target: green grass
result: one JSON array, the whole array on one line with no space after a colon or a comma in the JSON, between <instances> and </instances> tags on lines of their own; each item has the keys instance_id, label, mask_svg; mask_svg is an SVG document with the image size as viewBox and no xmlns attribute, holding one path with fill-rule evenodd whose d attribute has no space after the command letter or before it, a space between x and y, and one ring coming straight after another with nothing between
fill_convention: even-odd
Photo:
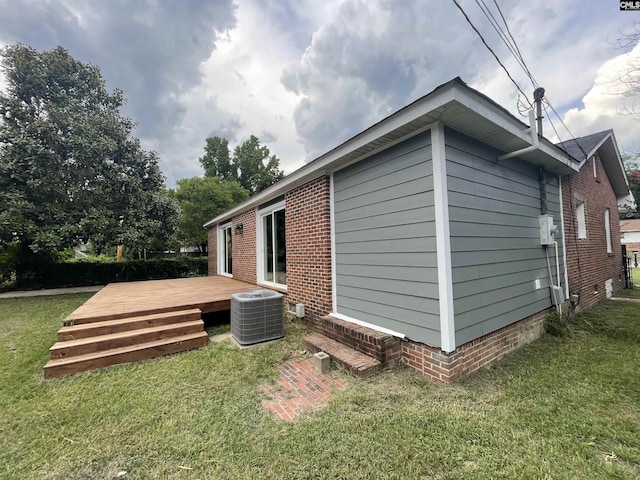
<instances>
[{"instance_id":1,"label":"green grass","mask_svg":"<svg viewBox=\"0 0 640 480\"><path fill-rule=\"evenodd\" d=\"M506 358L495 367L478 373L449 386L434 385L404 368L393 369L366 381L349 380L346 390L334 392L327 408L290 423L277 421L261 408L260 384L274 380L278 363L301 352L300 340L306 328L288 322L286 339L258 349L239 351L227 343L212 344L196 351L44 382L41 371L62 319L89 296L73 296L0 300L0 479L113 479L121 469L128 472L126 479L151 478L185 479L208 478L371 478L502 479L558 478L562 479L639 478L640 472L640 304L609 302L575 318L569 334L561 338L548 336Z\"/></svg>"},{"instance_id":2,"label":"green grass","mask_svg":"<svg viewBox=\"0 0 640 480\"><path fill-rule=\"evenodd\" d=\"M634 288L630 289L626 289L622 290L615 295L630 298L640 298L640 267L634 268L632 270L632 276Z\"/></svg>"}]
</instances>

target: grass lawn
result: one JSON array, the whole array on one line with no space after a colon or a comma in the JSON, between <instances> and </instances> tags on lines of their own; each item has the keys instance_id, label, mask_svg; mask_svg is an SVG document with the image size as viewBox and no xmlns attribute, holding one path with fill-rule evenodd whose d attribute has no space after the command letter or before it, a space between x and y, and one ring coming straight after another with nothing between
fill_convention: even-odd
<instances>
[{"instance_id":1,"label":"grass lawn","mask_svg":"<svg viewBox=\"0 0 640 480\"><path fill-rule=\"evenodd\" d=\"M616 294L617 296L635 298L640 298L640 267L634 267L632 270L632 276L634 287L635 288L622 290Z\"/></svg>"},{"instance_id":2,"label":"grass lawn","mask_svg":"<svg viewBox=\"0 0 640 480\"><path fill-rule=\"evenodd\" d=\"M569 334L561 339L548 336L503 360L493 369L482 371L450 386L437 386L400 367L365 381L349 380L347 389L333 393L327 408L290 423L278 421L261 408L260 384L274 380L278 363L301 352L300 340L306 331L301 325L287 324L287 339L258 349L239 351L227 343L211 344L201 350L45 382L41 374L62 319L88 297L87 295L0 300L0 479L109 479L124 469L127 479L268 478L365 478L508 479L559 478L564 479L639 478L640 468L640 303L609 302L576 318Z\"/></svg>"}]
</instances>

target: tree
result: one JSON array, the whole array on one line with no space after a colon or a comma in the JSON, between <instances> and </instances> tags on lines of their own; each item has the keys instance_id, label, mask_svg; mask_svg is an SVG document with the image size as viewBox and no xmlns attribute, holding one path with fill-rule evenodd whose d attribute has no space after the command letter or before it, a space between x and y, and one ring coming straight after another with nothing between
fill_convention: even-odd
<instances>
[{"instance_id":1,"label":"tree","mask_svg":"<svg viewBox=\"0 0 640 480\"><path fill-rule=\"evenodd\" d=\"M223 180L218 177L195 177L177 180L177 190L171 190L171 196L180 202L180 215L176 235L180 243L184 246L198 246L203 253L207 244L207 231L202 227L204 223L234 206L248 197L248 192L236 182Z\"/></svg>"},{"instance_id":2,"label":"tree","mask_svg":"<svg viewBox=\"0 0 640 480\"><path fill-rule=\"evenodd\" d=\"M216 176L226 180L236 181L252 195L261 191L283 178L284 174L279 168L279 160L275 155L271 155L269 149L265 146L261 146L260 141L256 136L251 135L250 139L235 148L233 157L230 161L229 155L228 142L225 138L215 137L206 138L205 155L199 159L201 164L205 170L205 176L210 177Z\"/></svg>"},{"instance_id":3,"label":"tree","mask_svg":"<svg viewBox=\"0 0 640 480\"><path fill-rule=\"evenodd\" d=\"M214 136L206 139L205 151L205 155L199 159L200 162L205 171L205 177L219 177L223 179L237 180L237 172L233 171L228 144L228 140L220 137Z\"/></svg>"},{"instance_id":4,"label":"tree","mask_svg":"<svg viewBox=\"0 0 640 480\"><path fill-rule=\"evenodd\" d=\"M124 243L131 248L146 248L154 239L167 237L175 227L178 211L177 203L168 197L156 153L143 150L138 139L132 136L134 124L118 111L125 101L123 92L117 89L109 93L98 67L77 61L62 47L42 52L21 44L7 47L0 51L0 60L8 85L7 93L0 93L0 245L18 244L21 262L32 255L49 256L57 250L90 240L99 249L107 245Z\"/></svg>"},{"instance_id":5,"label":"tree","mask_svg":"<svg viewBox=\"0 0 640 480\"><path fill-rule=\"evenodd\" d=\"M272 185L283 178L284 174L279 168L279 159L274 155L270 155L269 149L265 146L261 146L259 140L256 136L251 135L250 139L244 142L234 150L233 165L238 173L239 184L253 194L257 193Z\"/></svg>"},{"instance_id":6,"label":"tree","mask_svg":"<svg viewBox=\"0 0 640 480\"><path fill-rule=\"evenodd\" d=\"M619 87L623 87L622 95L633 99L630 105L624 105L625 113L632 115L639 115L638 107L635 103L635 99L640 95L640 60L633 56L628 56L626 68L618 73L617 77L611 84L612 90L619 92ZM634 48L640 41L640 24L636 23L632 32L621 34L614 43L615 47L626 50Z\"/></svg>"},{"instance_id":7,"label":"tree","mask_svg":"<svg viewBox=\"0 0 640 480\"><path fill-rule=\"evenodd\" d=\"M640 218L640 154L623 154L622 158L629 185L629 188L635 200L638 207L636 211L629 211L624 214L624 218Z\"/></svg>"}]
</instances>

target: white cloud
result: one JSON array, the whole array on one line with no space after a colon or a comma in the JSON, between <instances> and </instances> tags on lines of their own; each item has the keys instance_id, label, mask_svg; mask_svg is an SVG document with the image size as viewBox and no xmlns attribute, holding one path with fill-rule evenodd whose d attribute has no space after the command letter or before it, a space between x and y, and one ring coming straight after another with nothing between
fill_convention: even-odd
<instances>
[{"instance_id":1,"label":"white cloud","mask_svg":"<svg viewBox=\"0 0 640 480\"><path fill-rule=\"evenodd\" d=\"M628 87L617 80L628 70L630 61L640 62L640 45L638 45L631 52L617 56L603 63L598 70L594 84L582 99L583 108L571 108L565 114L563 119L575 137L599 131L613 128L618 142L622 149L636 150L640 147L638 134L640 114L633 116L627 113L629 109L633 109L635 99L625 96ZM636 108L640 106L636 104Z\"/></svg>"},{"instance_id":2,"label":"white cloud","mask_svg":"<svg viewBox=\"0 0 640 480\"><path fill-rule=\"evenodd\" d=\"M280 83L281 66L292 60L298 53L293 46L287 43L283 32L278 32L271 18L264 15L259 3L249 0L241 0L237 10L237 27L229 33L227 37L219 41L217 48L202 66L206 96L217 104L219 108L231 113L243 121L234 138L229 138L231 144L237 145L253 134L259 137L281 161L281 166L287 173L303 165L304 153L302 145L297 141L293 116L294 109L298 101L298 96L286 90ZM216 125L211 125L208 134L217 132ZM205 145L203 137L200 143L201 150Z\"/></svg>"}]
</instances>

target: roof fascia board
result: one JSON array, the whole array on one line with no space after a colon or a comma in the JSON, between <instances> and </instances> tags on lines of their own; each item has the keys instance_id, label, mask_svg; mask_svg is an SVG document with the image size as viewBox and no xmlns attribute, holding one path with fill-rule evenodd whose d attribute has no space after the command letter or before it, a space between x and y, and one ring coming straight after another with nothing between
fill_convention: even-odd
<instances>
[{"instance_id":1,"label":"roof fascia board","mask_svg":"<svg viewBox=\"0 0 640 480\"><path fill-rule=\"evenodd\" d=\"M616 154L617 163L619 168L622 173L627 190L629 189L629 185L626 172L618 146L615 136L614 131L610 131L609 137L612 141L612 145Z\"/></svg>"},{"instance_id":2,"label":"roof fascia board","mask_svg":"<svg viewBox=\"0 0 640 480\"><path fill-rule=\"evenodd\" d=\"M456 100L466 107L482 116L520 139L528 145L531 145L530 134L528 132L529 126L516 119L510 114L496 104L495 105L483 98L479 98L477 94L473 94L469 87L462 86L456 90ZM578 171L576 162L572 161L570 156L564 153L543 136L541 136L540 141L539 150L550 157L574 171Z\"/></svg>"},{"instance_id":3,"label":"roof fascia board","mask_svg":"<svg viewBox=\"0 0 640 480\"><path fill-rule=\"evenodd\" d=\"M598 150L611 136L611 132L609 132L591 151L587 154L586 158L581 161L579 165L580 170L583 166ZM617 152L617 147L616 150Z\"/></svg>"},{"instance_id":4,"label":"roof fascia board","mask_svg":"<svg viewBox=\"0 0 640 480\"><path fill-rule=\"evenodd\" d=\"M251 208L261 204L296 187L325 174L334 162L354 151L406 124L447 104L454 99L453 90L455 83L451 83L438 91L409 105L390 117L386 118L337 147L295 171L277 183L252 197L228 211L216 217L204 224L205 229L239 214Z\"/></svg>"}]
</instances>

